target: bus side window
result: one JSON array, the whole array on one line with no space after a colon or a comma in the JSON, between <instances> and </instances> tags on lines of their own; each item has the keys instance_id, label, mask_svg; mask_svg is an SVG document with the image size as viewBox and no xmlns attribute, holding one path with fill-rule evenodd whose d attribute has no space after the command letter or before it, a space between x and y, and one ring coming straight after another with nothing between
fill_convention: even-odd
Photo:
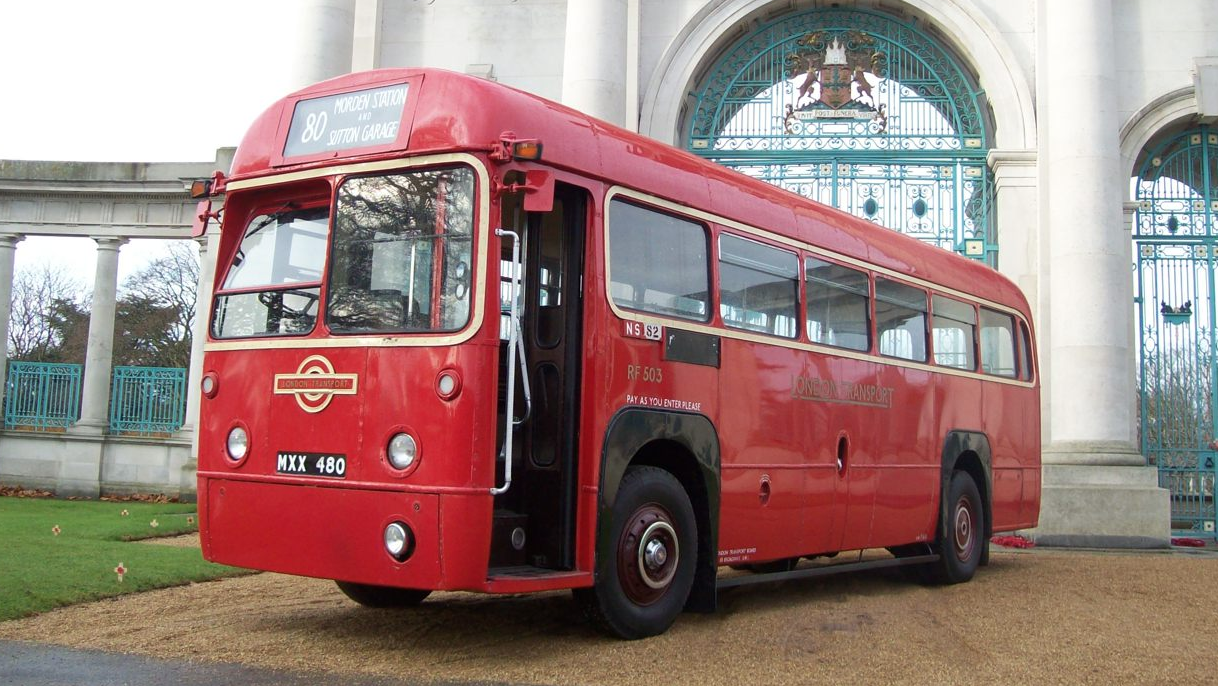
<instances>
[{"instance_id":1,"label":"bus side window","mask_svg":"<svg viewBox=\"0 0 1218 686\"><path fill-rule=\"evenodd\" d=\"M707 231L701 224L615 199L609 205L609 244L610 296L618 307L705 322L709 317L709 271Z\"/></svg>"},{"instance_id":2,"label":"bus side window","mask_svg":"<svg viewBox=\"0 0 1218 686\"><path fill-rule=\"evenodd\" d=\"M1030 334L1026 323L1021 320L1019 324L1020 337L1019 342L1019 378L1026 381L1030 381L1032 377L1031 344Z\"/></svg>"},{"instance_id":3,"label":"bus side window","mask_svg":"<svg viewBox=\"0 0 1218 686\"><path fill-rule=\"evenodd\" d=\"M1014 320L1012 316L982 307L981 311L980 324L981 364L984 373L1012 378L1016 378L1016 353Z\"/></svg>"},{"instance_id":4,"label":"bus side window","mask_svg":"<svg viewBox=\"0 0 1218 686\"><path fill-rule=\"evenodd\" d=\"M792 338L797 335L798 293L798 256L794 253L724 233L720 237L720 310L725 326Z\"/></svg>"},{"instance_id":5,"label":"bus side window","mask_svg":"<svg viewBox=\"0 0 1218 686\"><path fill-rule=\"evenodd\" d=\"M811 342L863 351L870 350L870 331L869 278L867 273L807 256L805 263L807 334Z\"/></svg>"},{"instance_id":6,"label":"bus side window","mask_svg":"<svg viewBox=\"0 0 1218 686\"><path fill-rule=\"evenodd\" d=\"M973 305L935 294L932 298L932 324L935 364L971 371L976 369L975 351L974 342L977 318L976 310Z\"/></svg>"},{"instance_id":7,"label":"bus side window","mask_svg":"<svg viewBox=\"0 0 1218 686\"><path fill-rule=\"evenodd\" d=\"M926 329L927 295L922 289L883 278L876 278L875 315L881 355L922 362L927 361Z\"/></svg>"}]
</instances>

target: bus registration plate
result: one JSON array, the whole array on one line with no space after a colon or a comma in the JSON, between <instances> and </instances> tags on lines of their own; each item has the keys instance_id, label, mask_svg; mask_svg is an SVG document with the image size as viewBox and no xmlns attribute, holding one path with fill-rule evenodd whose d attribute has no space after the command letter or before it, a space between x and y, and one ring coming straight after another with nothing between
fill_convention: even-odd
<instances>
[{"instance_id":1,"label":"bus registration plate","mask_svg":"<svg viewBox=\"0 0 1218 686\"><path fill-rule=\"evenodd\" d=\"M296 452L278 452L276 462L276 472L280 474L316 476L345 479L347 460L345 455L335 454Z\"/></svg>"}]
</instances>

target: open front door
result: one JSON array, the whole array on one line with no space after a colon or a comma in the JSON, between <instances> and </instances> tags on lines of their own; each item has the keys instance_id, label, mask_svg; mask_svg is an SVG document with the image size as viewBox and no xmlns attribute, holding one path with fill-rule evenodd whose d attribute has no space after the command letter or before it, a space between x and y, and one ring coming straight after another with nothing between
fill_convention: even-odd
<instances>
[{"instance_id":1,"label":"open front door","mask_svg":"<svg viewBox=\"0 0 1218 686\"><path fill-rule=\"evenodd\" d=\"M505 198L503 224L520 233L523 274L521 333L523 344L519 349L515 404L517 421L513 443L513 487L496 499L496 521L491 561L492 568L531 567L547 570L572 569L574 558L574 509L576 492L582 308L581 293L584 243L587 224L587 192L572 186L557 183L553 208L550 212L523 212L518 198ZM505 324L501 349L501 416L506 402L507 328ZM511 254L501 256L504 283L510 281Z\"/></svg>"}]
</instances>

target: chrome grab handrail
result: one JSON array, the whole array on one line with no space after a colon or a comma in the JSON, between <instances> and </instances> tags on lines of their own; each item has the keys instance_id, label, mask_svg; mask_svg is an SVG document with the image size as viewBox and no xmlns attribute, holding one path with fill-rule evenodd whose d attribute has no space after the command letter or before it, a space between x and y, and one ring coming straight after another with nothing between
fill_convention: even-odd
<instances>
[{"instance_id":1,"label":"chrome grab handrail","mask_svg":"<svg viewBox=\"0 0 1218 686\"><path fill-rule=\"evenodd\" d=\"M512 481L512 445L516 422L514 414L515 406L515 382L518 348L521 343L521 333L519 305L519 290L523 275L520 260L520 236L515 232L500 228L494 233L501 238L511 237L513 243L512 250L512 264L510 325L508 345L507 384L507 393L505 413L505 434L503 447L504 465L504 482L502 486L490 488L490 493L495 496L504 493L510 488Z\"/></svg>"}]
</instances>

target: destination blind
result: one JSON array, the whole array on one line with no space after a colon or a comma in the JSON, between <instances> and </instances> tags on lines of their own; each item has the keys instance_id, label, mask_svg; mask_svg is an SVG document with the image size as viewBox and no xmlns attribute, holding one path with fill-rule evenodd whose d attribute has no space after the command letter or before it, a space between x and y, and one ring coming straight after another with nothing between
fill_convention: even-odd
<instances>
[{"instance_id":1,"label":"destination blind","mask_svg":"<svg viewBox=\"0 0 1218 686\"><path fill-rule=\"evenodd\" d=\"M283 154L287 158L382 145L394 142L400 132L402 115L407 98L408 83L388 86L309 99L298 102L294 110Z\"/></svg>"}]
</instances>

